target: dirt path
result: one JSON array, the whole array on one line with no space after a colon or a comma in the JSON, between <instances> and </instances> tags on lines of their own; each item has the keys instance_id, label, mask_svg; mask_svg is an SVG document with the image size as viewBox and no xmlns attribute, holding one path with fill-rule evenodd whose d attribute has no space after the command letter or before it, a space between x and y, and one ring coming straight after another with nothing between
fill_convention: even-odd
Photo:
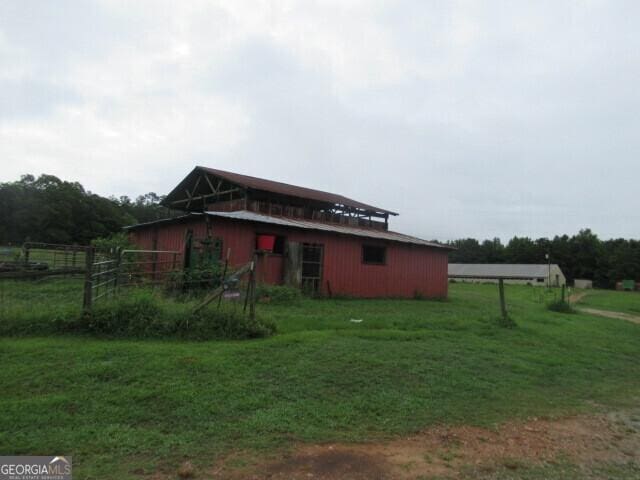
<instances>
[{"instance_id":1,"label":"dirt path","mask_svg":"<svg viewBox=\"0 0 640 480\"><path fill-rule=\"evenodd\" d=\"M556 420L533 419L526 422L505 424L496 429L486 429L466 426L432 428L420 434L383 443L349 444L302 445L277 457L241 460L241 453L224 459L216 467L196 478L271 480L359 480L384 479L402 480L438 477L455 478L472 478L489 475L502 469L516 470L525 466L540 465L555 459L568 461L585 469L605 461L622 465L631 462L640 462L640 410L596 416L579 416Z\"/></svg>"},{"instance_id":2,"label":"dirt path","mask_svg":"<svg viewBox=\"0 0 640 480\"><path fill-rule=\"evenodd\" d=\"M577 292L579 293L574 293L569 296L569 303L574 304L578 303L580 301L586 296L588 295L588 292Z\"/></svg>"},{"instance_id":3,"label":"dirt path","mask_svg":"<svg viewBox=\"0 0 640 480\"><path fill-rule=\"evenodd\" d=\"M640 324L640 317L625 313L591 308L583 307L576 307L578 311L589 314L608 318L624 320ZM569 302L574 306L582 300L586 296L590 293L586 292L580 292L570 295Z\"/></svg>"},{"instance_id":4,"label":"dirt path","mask_svg":"<svg viewBox=\"0 0 640 480\"><path fill-rule=\"evenodd\" d=\"M604 317L609 318L625 320L631 322L640 324L640 317L625 313L619 312L611 311L589 308L577 308L581 312Z\"/></svg>"}]
</instances>

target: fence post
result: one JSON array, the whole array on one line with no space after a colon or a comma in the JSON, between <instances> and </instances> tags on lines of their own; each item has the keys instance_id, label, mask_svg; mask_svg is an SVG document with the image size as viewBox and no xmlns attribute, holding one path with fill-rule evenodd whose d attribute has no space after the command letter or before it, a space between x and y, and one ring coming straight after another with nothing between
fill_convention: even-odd
<instances>
[{"instance_id":1,"label":"fence post","mask_svg":"<svg viewBox=\"0 0 640 480\"><path fill-rule=\"evenodd\" d=\"M257 263L258 256L254 254L253 263L253 267L251 272L250 281L251 288L250 289L251 294L250 303L250 307L249 316L251 320L255 319L256 290Z\"/></svg>"},{"instance_id":2,"label":"fence post","mask_svg":"<svg viewBox=\"0 0 640 480\"><path fill-rule=\"evenodd\" d=\"M121 263L122 255L122 248L117 246L115 254L116 256L114 271L115 270L114 274L113 289L113 298L117 297L118 293Z\"/></svg>"},{"instance_id":3,"label":"fence post","mask_svg":"<svg viewBox=\"0 0 640 480\"><path fill-rule=\"evenodd\" d=\"M92 278L94 258L94 247L88 247L85 251L85 278L84 287L83 310L86 312L90 312L92 305L92 293L93 285Z\"/></svg>"},{"instance_id":4,"label":"fence post","mask_svg":"<svg viewBox=\"0 0 640 480\"><path fill-rule=\"evenodd\" d=\"M504 321L507 321L508 317L505 300L504 287L504 283L502 278L500 278L499 281L499 288L500 304L502 317Z\"/></svg>"}]
</instances>

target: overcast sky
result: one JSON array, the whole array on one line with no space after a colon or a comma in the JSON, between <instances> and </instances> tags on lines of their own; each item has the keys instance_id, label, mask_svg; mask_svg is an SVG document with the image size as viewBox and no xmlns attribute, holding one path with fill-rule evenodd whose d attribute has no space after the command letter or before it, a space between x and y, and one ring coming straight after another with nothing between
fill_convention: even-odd
<instances>
[{"instance_id":1,"label":"overcast sky","mask_svg":"<svg viewBox=\"0 0 640 480\"><path fill-rule=\"evenodd\" d=\"M400 213L391 228L427 238L548 236L590 227L603 237L640 237L640 1L500 1L312 1L47 1L7 0L0 3L0 181L11 181L26 173L47 173L78 181L96 193L133 196L150 191L166 194L197 164L335 192Z\"/></svg>"}]
</instances>

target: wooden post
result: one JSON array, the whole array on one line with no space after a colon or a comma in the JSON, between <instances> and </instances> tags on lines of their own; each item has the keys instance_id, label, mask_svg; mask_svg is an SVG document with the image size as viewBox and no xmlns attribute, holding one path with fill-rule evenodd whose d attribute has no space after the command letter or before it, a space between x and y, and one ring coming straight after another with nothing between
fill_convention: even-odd
<instances>
[{"instance_id":1,"label":"wooden post","mask_svg":"<svg viewBox=\"0 0 640 480\"><path fill-rule=\"evenodd\" d=\"M221 285L224 286L224 284L226 277L231 252L231 248L228 248L223 271L221 279ZM218 300L217 308L218 307L219 309L221 302L222 298L222 294Z\"/></svg>"},{"instance_id":2,"label":"wooden post","mask_svg":"<svg viewBox=\"0 0 640 480\"><path fill-rule=\"evenodd\" d=\"M85 252L85 278L84 287L83 310L86 312L90 312L92 305L92 287L93 289L92 275L94 259L94 251L93 247L88 247Z\"/></svg>"},{"instance_id":3,"label":"wooden post","mask_svg":"<svg viewBox=\"0 0 640 480\"><path fill-rule=\"evenodd\" d=\"M250 293L251 297L250 298L250 303L249 318L254 321L255 317L256 292L256 278L257 260L257 256L254 256L254 267L251 273L250 280L250 286L251 284Z\"/></svg>"},{"instance_id":4,"label":"wooden post","mask_svg":"<svg viewBox=\"0 0 640 480\"><path fill-rule=\"evenodd\" d=\"M504 283L502 278L500 278L499 281L499 293L500 301L501 313L502 317L505 322L508 320L508 315L506 307L504 289Z\"/></svg>"},{"instance_id":5,"label":"wooden post","mask_svg":"<svg viewBox=\"0 0 640 480\"><path fill-rule=\"evenodd\" d=\"M561 288L561 297L562 303L565 303L565 285L563 284Z\"/></svg>"}]
</instances>

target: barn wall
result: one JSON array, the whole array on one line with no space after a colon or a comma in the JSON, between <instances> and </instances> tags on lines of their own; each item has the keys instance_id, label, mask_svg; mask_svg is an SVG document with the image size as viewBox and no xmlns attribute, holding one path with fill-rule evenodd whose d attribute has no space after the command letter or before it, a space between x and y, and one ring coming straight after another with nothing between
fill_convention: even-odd
<instances>
[{"instance_id":1,"label":"barn wall","mask_svg":"<svg viewBox=\"0 0 640 480\"><path fill-rule=\"evenodd\" d=\"M222 238L224 252L231 248L230 265L240 265L250 260L254 251L256 234L270 234L286 236L287 241L324 244L324 252L322 292L328 293L329 285L332 293L362 297L413 297L416 293L426 297L446 297L448 288L448 255L446 250L392 242L383 242L357 237L320 232L290 229L283 227L215 218L211 220L212 236ZM186 230L191 228L197 238L206 235L205 222L201 219L195 219L188 222L145 227L132 233L132 240L142 248L152 249L153 239L153 229L157 229L157 249L179 250L183 248ZM281 284L283 280L284 257L280 255L267 255L262 257L258 266L258 279L267 283ZM386 265L364 265L361 260L362 244L383 245L387 247Z\"/></svg>"}]
</instances>

